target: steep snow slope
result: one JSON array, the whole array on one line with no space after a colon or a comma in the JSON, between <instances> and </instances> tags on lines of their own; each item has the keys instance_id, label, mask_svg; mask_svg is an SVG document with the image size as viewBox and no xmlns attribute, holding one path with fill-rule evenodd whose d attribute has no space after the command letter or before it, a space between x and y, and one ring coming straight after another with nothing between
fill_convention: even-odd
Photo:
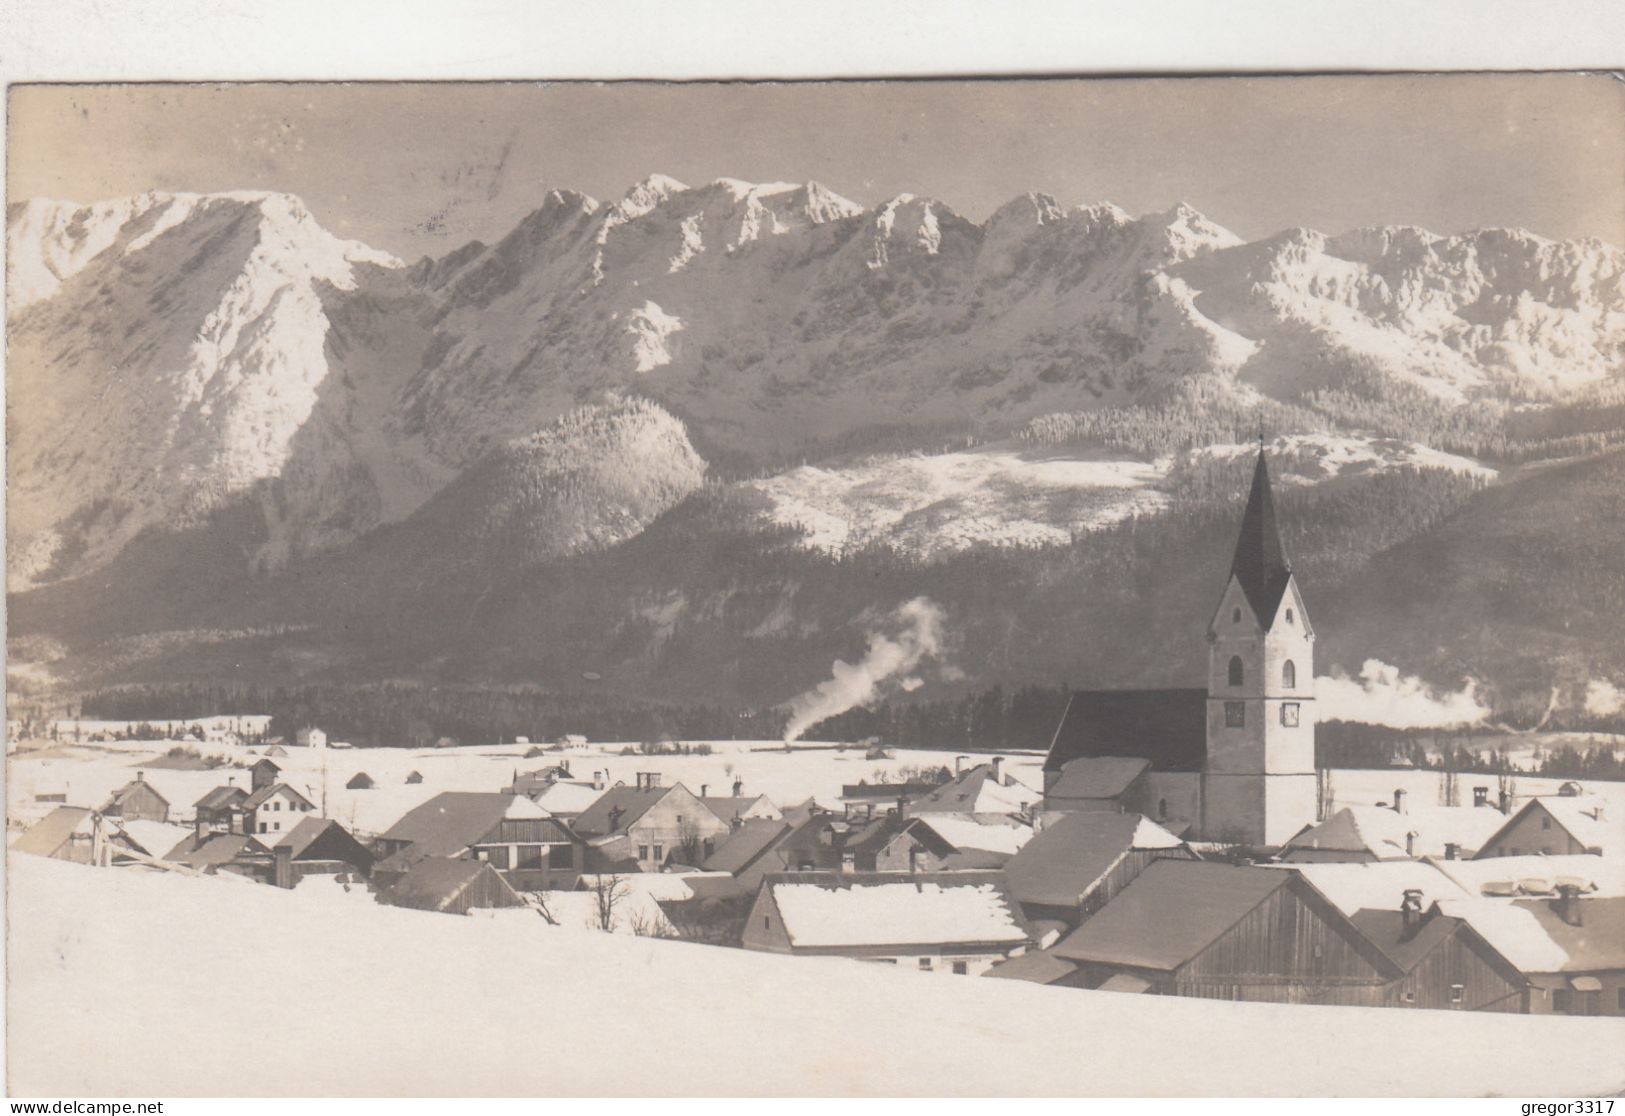
<instances>
[{"instance_id":1,"label":"steep snow slope","mask_svg":"<svg viewBox=\"0 0 1625 1116\"><path fill-rule=\"evenodd\" d=\"M390 257L325 233L296 198L279 194L240 193L221 195L147 195L128 204L72 209L63 205L24 205L18 228L38 235L15 259L21 276L11 318L8 394L13 417L9 447L11 577L23 581L70 557L93 565L149 526L188 521L259 482L280 477L326 385L324 288L353 288L358 265L398 266Z\"/></svg>"},{"instance_id":2,"label":"steep snow slope","mask_svg":"<svg viewBox=\"0 0 1625 1116\"><path fill-rule=\"evenodd\" d=\"M10 859L11 934L8 1069L12 1095L283 1095L660 1095L1594 1095L1620 1088L1621 1020L1229 1003L1084 991L889 969L837 958L791 958L547 925L536 916L462 917L373 906L332 888L286 891L226 878L200 879L78 866L19 854ZM201 1002L224 990L256 1008L256 1057L243 1058L241 1029L197 1026L185 1013L155 1011L150 1004ZM533 1056L548 1032L546 1004L570 1004L572 1023L592 1038L561 1058ZM673 1035L702 1034L712 1049L752 1051L748 1068L735 1058L625 1057L625 1050L672 1050ZM875 1036L889 1035L930 1056L875 1056ZM1185 1056L1173 1062L1144 1035L1178 1034ZM231 1065L229 1077L201 1072L200 1067ZM377 1035L388 1033L388 1057L379 1057Z\"/></svg>"}]
</instances>

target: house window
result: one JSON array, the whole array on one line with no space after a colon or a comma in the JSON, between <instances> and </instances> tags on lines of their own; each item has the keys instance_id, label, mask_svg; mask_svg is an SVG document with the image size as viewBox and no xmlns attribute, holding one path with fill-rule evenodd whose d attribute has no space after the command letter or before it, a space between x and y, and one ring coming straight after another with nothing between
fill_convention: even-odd
<instances>
[{"instance_id":1,"label":"house window","mask_svg":"<svg viewBox=\"0 0 1625 1116\"><path fill-rule=\"evenodd\" d=\"M652 847L653 861L658 862L663 861L663 846L657 844Z\"/></svg>"},{"instance_id":2,"label":"house window","mask_svg":"<svg viewBox=\"0 0 1625 1116\"><path fill-rule=\"evenodd\" d=\"M269 823L262 821L258 825L258 833L265 833L269 832Z\"/></svg>"},{"instance_id":3,"label":"house window","mask_svg":"<svg viewBox=\"0 0 1625 1116\"><path fill-rule=\"evenodd\" d=\"M1225 702L1225 722L1227 728L1245 727L1245 702Z\"/></svg>"},{"instance_id":4,"label":"house window","mask_svg":"<svg viewBox=\"0 0 1625 1116\"><path fill-rule=\"evenodd\" d=\"M1295 727L1299 725L1300 711L1300 705L1294 702L1282 703L1281 710L1281 725L1288 727Z\"/></svg>"},{"instance_id":5,"label":"house window","mask_svg":"<svg viewBox=\"0 0 1625 1116\"><path fill-rule=\"evenodd\" d=\"M1541 817L1541 826L1542 830L1549 830L1551 826L1551 819L1548 817Z\"/></svg>"},{"instance_id":6,"label":"house window","mask_svg":"<svg viewBox=\"0 0 1625 1116\"><path fill-rule=\"evenodd\" d=\"M1568 989L1554 989L1553 994L1553 1011L1557 1013L1572 1013L1573 992Z\"/></svg>"},{"instance_id":7,"label":"house window","mask_svg":"<svg viewBox=\"0 0 1625 1116\"><path fill-rule=\"evenodd\" d=\"M1296 671L1294 661L1288 660L1283 664L1282 673L1282 680L1284 688L1291 689L1296 687Z\"/></svg>"},{"instance_id":8,"label":"house window","mask_svg":"<svg viewBox=\"0 0 1625 1116\"><path fill-rule=\"evenodd\" d=\"M516 849L515 867L519 869L540 869L544 867L543 846L537 845L522 845Z\"/></svg>"},{"instance_id":9,"label":"house window","mask_svg":"<svg viewBox=\"0 0 1625 1116\"><path fill-rule=\"evenodd\" d=\"M1452 984L1450 987L1450 1003L1459 1005L1463 1001L1464 987L1462 984Z\"/></svg>"},{"instance_id":10,"label":"house window","mask_svg":"<svg viewBox=\"0 0 1625 1116\"><path fill-rule=\"evenodd\" d=\"M1228 666L1228 684L1232 687L1241 687L1244 682L1244 666L1242 660L1239 656L1232 656Z\"/></svg>"},{"instance_id":11,"label":"house window","mask_svg":"<svg viewBox=\"0 0 1625 1116\"><path fill-rule=\"evenodd\" d=\"M1294 616L1292 608L1285 609L1285 622L1290 625L1294 623Z\"/></svg>"},{"instance_id":12,"label":"house window","mask_svg":"<svg viewBox=\"0 0 1625 1116\"><path fill-rule=\"evenodd\" d=\"M507 870L510 866L508 846L496 846L489 849L488 859L492 866L500 870Z\"/></svg>"},{"instance_id":13,"label":"house window","mask_svg":"<svg viewBox=\"0 0 1625 1116\"><path fill-rule=\"evenodd\" d=\"M649 858L649 851L647 845L638 845L638 859L641 861L647 861Z\"/></svg>"},{"instance_id":14,"label":"house window","mask_svg":"<svg viewBox=\"0 0 1625 1116\"><path fill-rule=\"evenodd\" d=\"M920 970L929 971L933 968L931 957L920 957L918 960L918 966Z\"/></svg>"},{"instance_id":15,"label":"house window","mask_svg":"<svg viewBox=\"0 0 1625 1116\"><path fill-rule=\"evenodd\" d=\"M763 922L763 926L764 930L771 928L771 921L770 916L764 916Z\"/></svg>"},{"instance_id":16,"label":"house window","mask_svg":"<svg viewBox=\"0 0 1625 1116\"><path fill-rule=\"evenodd\" d=\"M952 963L952 972L956 975L967 975L968 971L967 961L956 961ZM1622 989L1622 993L1625 993L1625 989Z\"/></svg>"},{"instance_id":17,"label":"house window","mask_svg":"<svg viewBox=\"0 0 1625 1116\"><path fill-rule=\"evenodd\" d=\"M1239 623L1241 619L1241 611L1239 607L1233 608L1232 617L1232 623Z\"/></svg>"},{"instance_id":18,"label":"house window","mask_svg":"<svg viewBox=\"0 0 1625 1116\"><path fill-rule=\"evenodd\" d=\"M1167 803L1166 798L1160 798L1158 804L1158 818L1167 818Z\"/></svg>"}]
</instances>

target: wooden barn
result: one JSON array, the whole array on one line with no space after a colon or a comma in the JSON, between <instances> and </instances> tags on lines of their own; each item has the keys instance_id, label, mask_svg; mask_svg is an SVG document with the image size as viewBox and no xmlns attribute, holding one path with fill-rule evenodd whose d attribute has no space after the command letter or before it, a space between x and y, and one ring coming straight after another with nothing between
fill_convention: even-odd
<instances>
[{"instance_id":1,"label":"wooden barn","mask_svg":"<svg viewBox=\"0 0 1625 1116\"><path fill-rule=\"evenodd\" d=\"M9 852L25 853L83 864L106 866L110 861L110 853L102 819L95 811L83 807L59 806L22 834L10 847Z\"/></svg>"},{"instance_id":2,"label":"wooden barn","mask_svg":"<svg viewBox=\"0 0 1625 1116\"><path fill-rule=\"evenodd\" d=\"M116 791L100 811L104 816L128 820L165 822L169 820L170 804L167 799L145 780L144 772L137 771L136 778Z\"/></svg>"},{"instance_id":3,"label":"wooden barn","mask_svg":"<svg viewBox=\"0 0 1625 1116\"><path fill-rule=\"evenodd\" d=\"M1388 986L1406 974L1296 871L1166 859L1153 862L1111 901L1053 948L1053 954L1081 968L1084 987L1214 999L1379 1006L1387 1000Z\"/></svg>"},{"instance_id":4,"label":"wooden barn","mask_svg":"<svg viewBox=\"0 0 1625 1116\"><path fill-rule=\"evenodd\" d=\"M346 788L351 790L372 789L376 783L368 773L361 771L354 774L345 784Z\"/></svg>"},{"instance_id":5,"label":"wooden barn","mask_svg":"<svg viewBox=\"0 0 1625 1116\"><path fill-rule=\"evenodd\" d=\"M567 826L524 797L501 793L442 792L406 814L374 842L380 858L375 869L386 885L426 857L449 857L488 862L513 886L525 890L570 889L586 864L586 843Z\"/></svg>"},{"instance_id":6,"label":"wooden barn","mask_svg":"<svg viewBox=\"0 0 1625 1116\"><path fill-rule=\"evenodd\" d=\"M1420 893L1408 894L1400 911L1368 909L1357 911L1351 918L1362 934L1387 956L1403 975L1386 986L1384 1006L1512 1013L1527 1012L1528 979L1464 920L1441 914L1436 904L1424 912Z\"/></svg>"},{"instance_id":7,"label":"wooden barn","mask_svg":"<svg viewBox=\"0 0 1625 1116\"><path fill-rule=\"evenodd\" d=\"M374 856L335 820L307 817L298 822L293 829L272 846L273 865L271 882L280 887L291 888L306 875L335 875L341 872L353 872L365 876L371 872Z\"/></svg>"},{"instance_id":8,"label":"wooden barn","mask_svg":"<svg viewBox=\"0 0 1625 1116\"><path fill-rule=\"evenodd\" d=\"M381 893L381 898L392 905L421 910L465 914L476 908L487 909L525 906L524 901L488 862L437 857L427 857L415 863L397 880Z\"/></svg>"}]
</instances>

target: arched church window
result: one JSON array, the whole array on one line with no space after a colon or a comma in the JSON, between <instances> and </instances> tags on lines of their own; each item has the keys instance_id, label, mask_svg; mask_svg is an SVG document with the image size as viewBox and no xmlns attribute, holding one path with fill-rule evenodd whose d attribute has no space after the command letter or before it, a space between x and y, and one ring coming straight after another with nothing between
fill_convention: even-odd
<instances>
[{"instance_id":1,"label":"arched church window","mask_svg":"<svg viewBox=\"0 0 1625 1116\"><path fill-rule=\"evenodd\" d=\"M1239 656L1233 656L1229 662L1228 671L1228 682L1230 686L1235 687L1243 686L1244 680L1244 668L1242 660Z\"/></svg>"},{"instance_id":2,"label":"arched church window","mask_svg":"<svg viewBox=\"0 0 1625 1116\"><path fill-rule=\"evenodd\" d=\"M1282 672L1282 678L1283 686L1288 689L1295 688L1296 682L1296 674L1295 665L1291 660L1287 660L1283 665Z\"/></svg>"},{"instance_id":3,"label":"arched church window","mask_svg":"<svg viewBox=\"0 0 1625 1116\"><path fill-rule=\"evenodd\" d=\"M1241 619L1241 611L1239 607L1234 607L1232 615L1232 623L1239 623Z\"/></svg>"},{"instance_id":4,"label":"arched church window","mask_svg":"<svg viewBox=\"0 0 1625 1116\"><path fill-rule=\"evenodd\" d=\"M1294 620L1293 610L1289 608L1285 610L1285 619L1288 625L1293 624Z\"/></svg>"},{"instance_id":5,"label":"arched church window","mask_svg":"<svg viewBox=\"0 0 1625 1116\"><path fill-rule=\"evenodd\" d=\"M1159 818L1167 818L1167 802L1165 797L1161 799L1159 799L1158 810L1158 814Z\"/></svg>"}]
</instances>

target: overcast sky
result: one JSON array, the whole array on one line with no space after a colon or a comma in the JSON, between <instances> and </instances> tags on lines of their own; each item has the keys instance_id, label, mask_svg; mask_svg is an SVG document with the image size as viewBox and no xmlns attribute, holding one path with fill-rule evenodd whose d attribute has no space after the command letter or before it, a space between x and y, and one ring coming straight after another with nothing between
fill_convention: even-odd
<instances>
[{"instance_id":1,"label":"overcast sky","mask_svg":"<svg viewBox=\"0 0 1625 1116\"><path fill-rule=\"evenodd\" d=\"M12 89L8 173L9 200L46 196L91 201L149 190L275 189L299 194L330 230L410 258L500 236L556 186L612 201L652 171L697 184L725 175L755 181L817 181L865 205L905 192L934 196L975 221L1026 190L1049 192L1065 205L1110 200L1136 215L1186 201L1247 239L1299 224L1332 233L1368 224L1416 224L1444 234L1485 226L1520 226L1552 237L1596 236L1625 246L1625 85L1611 77L1511 76L1288 78L719 85L465 84L428 85L40 86Z\"/></svg>"}]
</instances>

